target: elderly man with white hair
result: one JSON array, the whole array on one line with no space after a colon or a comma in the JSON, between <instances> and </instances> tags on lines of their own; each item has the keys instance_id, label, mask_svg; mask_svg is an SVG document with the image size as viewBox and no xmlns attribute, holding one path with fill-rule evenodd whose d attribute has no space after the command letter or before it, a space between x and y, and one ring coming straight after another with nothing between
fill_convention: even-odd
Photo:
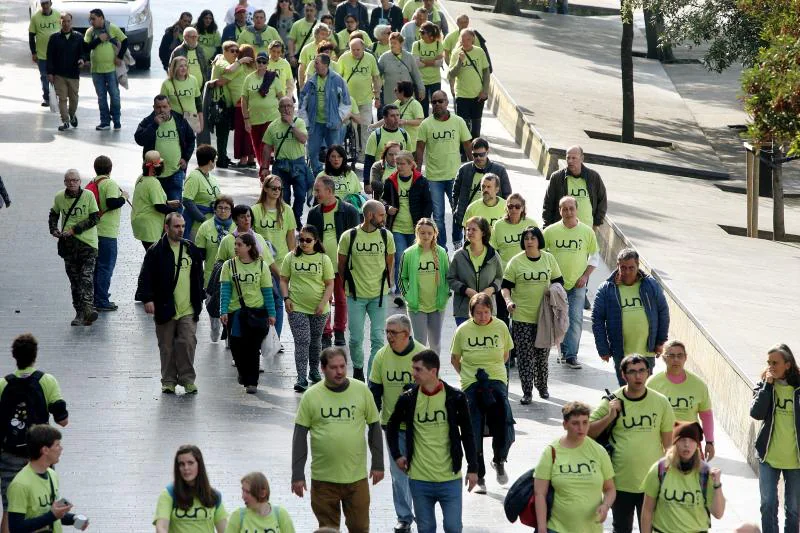
<instances>
[{"instance_id":1,"label":"elderly man with white hair","mask_svg":"<svg viewBox=\"0 0 800 533\"><path fill-rule=\"evenodd\" d=\"M371 54L365 52L365 44L363 40L357 38L350 40L350 49L341 55L338 62L340 75L346 80L351 99L355 103L358 110L359 148L359 161L364 162L364 152L370 132L366 125L373 123L373 107L378 108L380 104L381 78L376 58Z\"/></svg>"}]
</instances>

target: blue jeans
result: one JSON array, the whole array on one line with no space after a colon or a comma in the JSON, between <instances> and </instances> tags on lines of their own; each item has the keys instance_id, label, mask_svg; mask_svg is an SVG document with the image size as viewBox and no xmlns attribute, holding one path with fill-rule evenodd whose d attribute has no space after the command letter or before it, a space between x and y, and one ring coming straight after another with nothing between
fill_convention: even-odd
<instances>
[{"instance_id":1,"label":"blue jeans","mask_svg":"<svg viewBox=\"0 0 800 533\"><path fill-rule=\"evenodd\" d=\"M467 398L471 422L476 443L476 449L478 457L478 478L483 480L486 472L483 449L485 414L479 409L478 386L476 383L469 386L464 392ZM513 442L513 432L507 426L505 444L496 436L492 436L493 461L505 461L510 447ZM489 380L489 387L493 390L501 393L506 403L506 422L512 430L514 422L508 402L507 385L500 380Z\"/></svg>"},{"instance_id":2,"label":"blue jeans","mask_svg":"<svg viewBox=\"0 0 800 533\"><path fill-rule=\"evenodd\" d=\"M468 320L468 317L454 317L455 322L457 327L459 326Z\"/></svg>"},{"instance_id":3,"label":"blue jeans","mask_svg":"<svg viewBox=\"0 0 800 533\"><path fill-rule=\"evenodd\" d=\"M567 291L569 311L569 327L560 348L562 356L565 360L569 361L577 358L582 330L583 314L587 289L586 287L580 288L574 287Z\"/></svg>"},{"instance_id":4,"label":"blue jeans","mask_svg":"<svg viewBox=\"0 0 800 533\"><path fill-rule=\"evenodd\" d=\"M322 146L329 147L334 144L341 144L345 129L341 127L334 129L328 128L325 124L315 123L312 130L309 135L307 144L308 156L310 160L314 176L321 172L323 166L319 159L319 151Z\"/></svg>"},{"instance_id":5,"label":"blue jeans","mask_svg":"<svg viewBox=\"0 0 800 533\"><path fill-rule=\"evenodd\" d=\"M399 468L394 460L389 458L392 482L393 502L398 521L405 522L410 525L414 520L414 516L412 510L412 497L409 485L409 479L406 473ZM406 432L402 430L398 432L399 438L399 445L400 453L407 458L406 443Z\"/></svg>"},{"instance_id":6,"label":"blue jeans","mask_svg":"<svg viewBox=\"0 0 800 533\"><path fill-rule=\"evenodd\" d=\"M95 307L110 307L110 302L109 287L115 266L117 257L117 238L105 237L100 236L98 239L98 252L95 269L94 278L94 303Z\"/></svg>"},{"instance_id":7,"label":"blue jeans","mask_svg":"<svg viewBox=\"0 0 800 533\"><path fill-rule=\"evenodd\" d=\"M409 483L411 494L416 515L418 533L436 533L435 503L439 503L442 511L443 519L443 526L445 533L460 533L462 529L462 479L443 482L435 482L415 480L411 479Z\"/></svg>"},{"instance_id":8,"label":"blue jeans","mask_svg":"<svg viewBox=\"0 0 800 533\"><path fill-rule=\"evenodd\" d=\"M556 4L560 1L560 7L558 13L566 15L568 12L568 0L553 0L549 0L548 5L548 13L556 13Z\"/></svg>"},{"instance_id":9,"label":"blue jeans","mask_svg":"<svg viewBox=\"0 0 800 533\"><path fill-rule=\"evenodd\" d=\"M447 239L446 235L445 214L445 196L452 206L452 194L453 180L446 180L444 181L429 181L429 186L431 194L433 206L433 217L438 229L438 236L437 243L441 246L446 248Z\"/></svg>"},{"instance_id":10,"label":"blue jeans","mask_svg":"<svg viewBox=\"0 0 800 533\"><path fill-rule=\"evenodd\" d=\"M394 280L395 294L400 294L399 284L400 274L400 264L403 252L409 247L414 244L415 238L416 238L414 234L393 233L394 240L396 251L395 249L394 264Z\"/></svg>"},{"instance_id":11,"label":"blue jeans","mask_svg":"<svg viewBox=\"0 0 800 533\"><path fill-rule=\"evenodd\" d=\"M784 503L785 517L784 532L797 532L800 522L798 518L798 502L800 498L800 469L792 469L784 470L772 468L767 462L761 462L759 466L759 476L761 523L762 533L779 533L778 514L778 492L777 488L779 477L783 473L784 483Z\"/></svg>"},{"instance_id":12,"label":"blue jeans","mask_svg":"<svg viewBox=\"0 0 800 533\"><path fill-rule=\"evenodd\" d=\"M92 79L98 99L99 110L100 114L100 124L105 126L110 125L111 121L116 125L120 123L120 97L119 86L117 81L116 72L108 73L92 73ZM110 96L110 112L108 99Z\"/></svg>"},{"instance_id":13,"label":"blue jeans","mask_svg":"<svg viewBox=\"0 0 800 533\"><path fill-rule=\"evenodd\" d=\"M272 168L273 173L277 175L281 178L283 189L283 197L285 202L292 206L298 228L302 227L302 217L307 193L312 187L314 178L310 173L304 157L292 160L282 159L275 163ZM294 193L294 200L292 200L292 193Z\"/></svg>"},{"instance_id":14,"label":"blue jeans","mask_svg":"<svg viewBox=\"0 0 800 533\"><path fill-rule=\"evenodd\" d=\"M43 100L49 102L50 95L49 92L49 82L47 78L47 60L38 59L37 65L39 70L41 86L42 86Z\"/></svg>"},{"instance_id":15,"label":"blue jeans","mask_svg":"<svg viewBox=\"0 0 800 533\"><path fill-rule=\"evenodd\" d=\"M158 179L166 195L168 200L182 200L182 192L185 175L185 171L180 169L170 176L160 177ZM182 207L179 212L183 211Z\"/></svg>"},{"instance_id":16,"label":"blue jeans","mask_svg":"<svg viewBox=\"0 0 800 533\"><path fill-rule=\"evenodd\" d=\"M276 313L276 322L274 327L279 338L280 338L282 332L282 328L284 317L284 300L278 291L273 291L274 302Z\"/></svg>"},{"instance_id":17,"label":"blue jeans","mask_svg":"<svg viewBox=\"0 0 800 533\"><path fill-rule=\"evenodd\" d=\"M386 296L382 306L378 306L379 298L366 299L362 298L354 299L347 295L348 324L349 328L349 350L354 368L364 369L364 353L363 348L365 320L369 315L370 323L370 356L366 376L370 373L372 360L377 352L384 344L384 330L386 315Z\"/></svg>"}]
</instances>

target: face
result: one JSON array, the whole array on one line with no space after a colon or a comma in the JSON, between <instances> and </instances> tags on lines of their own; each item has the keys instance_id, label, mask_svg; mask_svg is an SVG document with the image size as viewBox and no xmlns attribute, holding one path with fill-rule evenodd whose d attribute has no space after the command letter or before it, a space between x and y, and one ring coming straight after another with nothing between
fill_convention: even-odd
<instances>
[{"instance_id":1,"label":"face","mask_svg":"<svg viewBox=\"0 0 800 533\"><path fill-rule=\"evenodd\" d=\"M457 25L460 30L463 29L467 28L469 25L470 19L466 16L462 16L457 19Z\"/></svg>"},{"instance_id":2,"label":"face","mask_svg":"<svg viewBox=\"0 0 800 533\"><path fill-rule=\"evenodd\" d=\"M687 358L687 356L683 347L679 345L676 345L669 348L664 356L665 361L670 370L680 371L684 368Z\"/></svg>"},{"instance_id":3,"label":"face","mask_svg":"<svg viewBox=\"0 0 800 533\"><path fill-rule=\"evenodd\" d=\"M72 194L75 194L80 188L81 180L80 176L71 174L64 178L64 183L66 190Z\"/></svg>"},{"instance_id":4,"label":"face","mask_svg":"<svg viewBox=\"0 0 800 533\"><path fill-rule=\"evenodd\" d=\"M236 216L235 222L237 226L238 231L243 232L249 231L251 227L251 217L249 212Z\"/></svg>"},{"instance_id":5,"label":"face","mask_svg":"<svg viewBox=\"0 0 800 533\"><path fill-rule=\"evenodd\" d=\"M536 236L531 233L525 234L524 240L525 252L534 252L539 251L539 241Z\"/></svg>"},{"instance_id":6,"label":"face","mask_svg":"<svg viewBox=\"0 0 800 533\"><path fill-rule=\"evenodd\" d=\"M385 126L388 129L393 130L399 127L400 114L398 109L392 109L384 114Z\"/></svg>"},{"instance_id":7,"label":"face","mask_svg":"<svg viewBox=\"0 0 800 533\"><path fill-rule=\"evenodd\" d=\"M589 423L589 417L585 415L575 415L563 422L563 426L567 433L567 436L572 439L584 439L588 433Z\"/></svg>"},{"instance_id":8,"label":"face","mask_svg":"<svg viewBox=\"0 0 800 533\"><path fill-rule=\"evenodd\" d=\"M390 42L389 40L391 50L395 55L400 54L402 48L402 44L399 39L390 39Z\"/></svg>"},{"instance_id":9,"label":"face","mask_svg":"<svg viewBox=\"0 0 800 533\"><path fill-rule=\"evenodd\" d=\"M414 15L414 20L417 26L420 26L426 22L427 22L427 13L425 12L420 12Z\"/></svg>"},{"instance_id":10,"label":"face","mask_svg":"<svg viewBox=\"0 0 800 533\"><path fill-rule=\"evenodd\" d=\"M329 154L328 159L329 162L333 168L338 169L342 166L343 162L343 158L338 152L334 150Z\"/></svg>"},{"instance_id":11,"label":"face","mask_svg":"<svg viewBox=\"0 0 800 533\"><path fill-rule=\"evenodd\" d=\"M104 17L100 17L94 14L90 15L89 20L93 28L98 29L99 29L103 28L105 24L105 20Z\"/></svg>"},{"instance_id":12,"label":"face","mask_svg":"<svg viewBox=\"0 0 800 533\"><path fill-rule=\"evenodd\" d=\"M321 56L317 56L314 63L315 69L318 75L323 76L327 76L329 67L329 65L326 65L321 58Z\"/></svg>"},{"instance_id":13,"label":"face","mask_svg":"<svg viewBox=\"0 0 800 533\"><path fill-rule=\"evenodd\" d=\"M775 379L784 379L787 373L791 367L791 363L785 361L782 354L776 351L768 354L767 364L769 369L772 371L772 374Z\"/></svg>"},{"instance_id":14,"label":"face","mask_svg":"<svg viewBox=\"0 0 800 533\"><path fill-rule=\"evenodd\" d=\"M698 447L698 443L693 439L686 437L681 437L675 444L680 458L685 462L687 462L692 459L695 455Z\"/></svg>"},{"instance_id":15,"label":"face","mask_svg":"<svg viewBox=\"0 0 800 533\"><path fill-rule=\"evenodd\" d=\"M205 26L207 26L211 25L214 21L214 19L213 14L209 13L207 13L202 19Z\"/></svg>"},{"instance_id":16,"label":"face","mask_svg":"<svg viewBox=\"0 0 800 533\"><path fill-rule=\"evenodd\" d=\"M577 216L577 207L576 202L570 200L562 202L559 206L559 212L563 220L568 221L575 221Z\"/></svg>"},{"instance_id":17,"label":"face","mask_svg":"<svg viewBox=\"0 0 800 533\"><path fill-rule=\"evenodd\" d=\"M433 112L435 116L441 116L447 111L448 101L447 97L444 93L440 92L436 92L431 96L431 101Z\"/></svg>"},{"instance_id":18,"label":"face","mask_svg":"<svg viewBox=\"0 0 800 533\"><path fill-rule=\"evenodd\" d=\"M180 61L176 64L176 68L175 71L181 78L185 78L188 72L188 65L186 61Z\"/></svg>"},{"instance_id":19,"label":"face","mask_svg":"<svg viewBox=\"0 0 800 533\"><path fill-rule=\"evenodd\" d=\"M304 14L307 21L311 21L316 18L316 9L313 5L307 4L304 10ZM288 0L286 0L287 5L289 3Z\"/></svg>"},{"instance_id":20,"label":"face","mask_svg":"<svg viewBox=\"0 0 800 533\"><path fill-rule=\"evenodd\" d=\"M350 50L353 57L358 60L362 58L364 53L364 45L360 42L353 42L350 46Z\"/></svg>"},{"instance_id":21,"label":"face","mask_svg":"<svg viewBox=\"0 0 800 533\"><path fill-rule=\"evenodd\" d=\"M433 228L427 225L422 225L417 228L416 233L417 237L422 244L429 245L433 242L435 237L435 233Z\"/></svg>"},{"instance_id":22,"label":"face","mask_svg":"<svg viewBox=\"0 0 800 533\"><path fill-rule=\"evenodd\" d=\"M328 202L333 194L323 183L315 182L313 189L314 194L317 199L320 203Z\"/></svg>"},{"instance_id":23,"label":"face","mask_svg":"<svg viewBox=\"0 0 800 533\"><path fill-rule=\"evenodd\" d=\"M521 218L522 210L524 206L521 200L516 198L508 201L506 205L506 211L512 221L519 221Z\"/></svg>"},{"instance_id":24,"label":"face","mask_svg":"<svg viewBox=\"0 0 800 533\"><path fill-rule=\"evenodd\" d=\"M290 100L282 100L279 104L279 109L280 113L289 115L290 117L293 115L294 107L294 103Z\"/></svg>"},{"instance_id":25,"label":"face","mask_svg":"<svg viewBox=\"0 0 800 533\"><path fill-rule=\"evenodd\" d=\"M494 200L497 195L499 187L497 181L492 179L484 179L481 181L481 185L482 195L484 200Z\"/></svg>"},{"instance_id":26,"label":"face","mask_svg":"<svg viewBox=\"0 0 800 533\"><path fill-rule=\"evenodd\" d=\"M492 317L491 311L490 307L480 304L474 307L472 311L472 317L474 321L479 325L486 325L490 322Z\"/></svg>"},{"instance_id":27,"label":"face","mask_svg":"<svg viewBox=\"0 0 800 533\"><path fill-rule=\"evenodd\" d=\"M307 232L301 232L298 240L301 248L303 252L309 254L313 253L314 247L316 240L312 234Z\"/></svg>"},{"instance_id":28,"label":"face","mask_svg":"<svg viewBox=\"0 0 800 533\"><path fill-rule=\"evenodd\" d=\"M283 54L282 48L278 46L276 46L269 49L269 56L270 60L274 61L278 61L281 57Z\"/></svg>"},{"instance_id":29,"label":"face","mask_svg":"<svg viewBox=\"0 0 800 533\"><path fill-rule=\"evenodd\" d=\"M385 155L385 161L388 166L393 167L396 165L396 158L399 153L399 149L395 147L388 149Z\"/></svg>"},{"instance_id":30,"label":"face","mask_svg":"<svg viewBox=\"0 0 800 533\"><path fill-rule=\"evenodd\" d=\"M483 233L479 227L476 223L473 222L468 224L466 230L467 240L471 243L482 243Z\"/></svg>"},{"instance_id":31,"label":"face","mask_svg":"<svg viewBox=\"0 0 800 533\"><path fill-rule=\"evenodd\" d=\"M226 59L230 62L234 61L235 60L238 53L238 47L234 46L233 46L228 49L229 50L224 50L224 55Z\"/></svg>"},{"instance_id":32,"label":"face","mask_svg":"<svg viewBox=\"0 0 800 533\"><path fill-rule=\"evenodd\" d=\"M183 218L179 216L173 217L169 224L165 224L165 231L169 240L176 241L180 241L183 235L185 226L185 222Z\"/></svg>"},{"instance_id":33,"label":"face","mask_svg":"<svg viewBox=\"0 0 800 533\"><path fill-rule=\"evenodd\" d=\"M638 274L638 270L639 266L637 261L634 258L622 261L618 261L619 276L622 283L629 286L635 284Z\"/></svg>"},{"instance_id":34,"label":"face","mask_svg":"<svg viewBox=\"0 0 800 533\"><path fill-rule=\"evenodd\" d=\"M182 16L179 21L179 26L183 29L191 25L192 20L192 16Z\"/></svg>"},{"instance_id":35,"label":"face","mask_svg":"<svg viewBox=\"0 0 800 533\"><path fill-rule=\"evenodd\" d=\"M268 197L273 199L277 199L281 197L282 189L282 182L278 179L272 179L269 183L264 185L264 189L267 193Z\"/></svg>"},{"instance_id":36,"label":"face","mask_svg":"<svg viewBox=\"0 0 800 533\"><path fill-rule=\"evenodd\" d=\"M473 47L474 43L474 36L469 33L464 33L460 35L460 41L463 48L468 51Z\"/></svg>"},{"instance_id":37,"label":"face","mask_svg":"<svg viewBox=\"0 0 800 533\"><path fill-rule=\"evenodd\" d=\"M337 355L329 358L327 366L321 368L327 382L335 386L342 385L347 377L347 367L345 358L341 355Z\"/></svg>"},{"instance_id":38,"label":"face","mask_svg":"<svg viewBox=\"0 0 800 533\"><path fill-rule=\"evenodd\" d=\"M235 241L235 253L238 258L242 260L249 259L249 254L250 246L244 243L241 239L237 238Z\"/></svg>"},{"instance_id":39,"label":"face","mask_svg":"<svg viewBox=\"0 0 800 533\"><path fill-rule=\"evenodd\" d=\"M157 115L169 115L171 111L171 107L167 98L160 100L156 100L153 107L154 111Z\"/></svg>"},{"instance_id":40,"label":"face","mask_svg":"<svg viewBox=\"0 0 800 533\"><path fill-rule=\"evenodd\" d=\"M345 21L345 25L349 33L350 32L357 30L358 24L357 20L351 17L348 17Z\"/></svg>"},{"instance_id":41,"label":"face","mask_svg":"<svg viewBox=\"0 0 800 533\"><path fill-rule=\"evenodd\" d=\"M479 168L485 167L488 161L488 149L484 148L474 148L472 152L472 156L474 160L474 164Z\"/></svg>"},{"instance_id":42,"label":"face","mask_svg":"<svg viewBox=\"0 0 800 533\"><path fill-rule=\"evenodd\" d=\"M649 372L646 363L636 363L634 364L629 364L626 370L624 371L623 376L630 389L639 390L645 386L646 379L648 378Z\"/></svg>"},{"instance_id":43,"label":"face","mask_svg":"<svg viewBox=\"0 0 800 533\"><path fill-rule=\"evenodd\" d=\"M240 11L235 13L235 21L237 25L242 26L246 23L247 13L246 11Z\"/></svg>"},{"instance_id":44,"label":"face","mask_svg":"<svg viewBox=\"0 0 800 533\"><path fill-rule=\"evenodd\" d=\"M410 332L402 327L401 325L393 324L387 324L385 331L387 340L390 346L396 353L401 352L407 348L408 346L410 336Z\"/></svg>"},{"instance_id":45,"label":"face","mask_svg":"<svg viewBox=\"0 0 800 533\"><path fill-rule=\"evenodd\" d=\"M576 175L580 174L582 165L584 158L582 152L576 148L570 149L567 154L567 166L568 170L572 175Z\"/></svg>"},{"instance_id":46,"label":"face","mask_svg":"<svg viewBox=\"0 0 800 533\"><path fill-rule=\"evenodd\" d=\"M193 482L197 477L199 469L198 463L192 453L180 454L177 459L179 472L183 480L189 483Z\"/></svg>"},{"instance_id":47,"label":"face","mask_svg":"<svg viewBox=\"0 0 800 533\"><path fill-rule=\"evenodd\" d=\"M437 373L436 369L427 369L421 361L412 362L412 375L415 382L420 385L433 382L438 379Z\"/></svg>"},{"instance_id":48,"label":"face","mask_svg":"<svg viewBox=\"0 0 800 533\"><path fill-rule=\"evenodd\" d=\"M380 228L384 226L386 217L385 207L381 206L376 212L371 213L368 217L369 222L376 228Z\"/></svg>"},{"instance_id":49,"label":"face","mask_svg":"<svg viewBox=\"0 0 800 533\"><path fill-rule=\"evenodd\" d=\"M48 15L52 12L51 11L52 6L51 2L42 2L41 5L42 10L43 14Z\"/></svg>"},{"instance_id":50,"label":"face","mask_svg":"<svg viewBox=\"0 0 800 533\"><path fill-rule=\"evenodd\" d=\"M266 17L264 13L259 13L253 16L253 24L255 28L260 30L261 29L265 26L266 22Z\"/></svg>"},{"instance_id":51,"label":"face","mask_svg":"<svg viewBox=\"0 0 800 533\"><path fill-rule=\"evenodd\" d=\"M328 40L330 37L330 31L326 29L321 29L317 35L317 41L320 42L324 40Z\"/></svg>"},{"instance_id":52,"label":"face","mask_svg":"<svg viewBox=\"0 0 800 533\"><path fill-rule=\"evenodd\" d=\"M242 482L241 486L242 494L242 499L247 507L255 507L258 503L257 499L250 493L250 483L246 482Z\"/></svg>"},{"instance_id":53,"label":"face","mask_svg":"<svg viewBox=\"0 0 800 533\"><path fill-rule=\"evenodd\" d=\"M63 32L67 33L71 31L72 27L72 17L68 15L65 15L61 17L61 28Z\"/></svg>"},{"instance_id":54,"label":"face","mask_svg":"<svg viewBox=\"0 0 800 533\"><path fill-rule=\"evenodd\" d=\"M398 172L401 176L408 176L412 174L413 170L413 165L409 159L405 158L406 157L402 158L396 159L396 165Z\"/></svg>"},{"instance_id":55,"label":"face","mask_svg":"<svg viewBox=\"0 0 800 533\"><path fill-rule=\"evenodd\" d=\"M262 73L266 71L268 62L270 60L266 57L259 57L256 59L256 63L258 71Z\"/></svg>"},{"instance_id":56,"label":"face","mask_svg":"<svg viewBox=\"0 0 800 533\"><path fill-rule=\"evenodd\" d=\"M222 220L226 220L230 218L232 206L225 202L221 202L217 204L217 205L214 211L216 216Z\"/></svg>"}]
</instances>

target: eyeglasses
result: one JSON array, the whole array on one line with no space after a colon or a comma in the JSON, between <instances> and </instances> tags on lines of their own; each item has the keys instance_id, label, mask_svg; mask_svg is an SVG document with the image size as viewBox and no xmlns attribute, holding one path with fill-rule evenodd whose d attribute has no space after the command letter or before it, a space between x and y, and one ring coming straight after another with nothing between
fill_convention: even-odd
<instances>
[{"instance_id":1,"label":"eyeglasses","mask_svg":"<svg viewBox=\"0 0 800 533\"><path fill-rule=\"evenodd\" d=\"M519 210L522 209L522 205L514 204L506 204L506 207L509 209Z\"/></svg>"},{"instance_id":2,"label":"eyeglasses","mask_svg":"<svg viewBox=\"0 0 800 533\"><path fill-rule=\"evenodd\" d=\"M641 369L638 369L626 370L624 374L632 376L637 375L645 375L649 373L649 369L645 368Z\"/></svg>"},{"instance_id":3,"label":"eyeglasses","mask_svg":"<svg viewBox=\"0 0 800 533\"><path fill-rule=\"evenodd\" d=\"M487 156L488 152L472 152L473 159L474 158L483 158Z\"/></svg>"},{"instance_id":4,"label":"eyeglasses","mask_svg":"<svg viewBox=\"0 0 800 533\"><path fill-rule=\"evenodd\" d=\"M386 329L385 332L387 336L392 336L401 335L407 332L404 330L394 330Z\"/></svg>"},{"instance_id":5,"label":"eyeglasses","mask_svg":"<svg viewBox=\"0 0 800 533\"><path fill-rule=\"evenodd\" d=\"M239 49L237 48L231 48L227 50L230 53L238 53L239 51Z\"/></svg>"},{"instance_id":6,"label":"eyeglasses","mask_svg":"<svg viewBox=\"0 0 800 533\"><path fill-rule=\"evenodd\" d=\"M282 191L282 186L268 186L266 188L274 192Z\"/></svg>"},{"instance_id":7,"label":"eyeglasses","mask_svg":"<svg viewBox=\"0 0 800 533\"><path fill-rule=\"evenodd\" d=\"M259 59L255 62L258 64L267 64L268 62L268 60L264 59Z\"/></svg>"},{"instance_id":8,"label":"eyeglasses","mask_svg":"<svg viewBox=\"0 0 800 533\"><path fill-rule=\"evenodd\" d=\"M434 104L444 103L448 101L444 99L437 99L435 100L431 100L431 103Z\"/></svg>"},{"instance_id":9,"label":"eyeglasses","mask_svg":"<svg viewBox=\"0 0 800 533\"><path fill-rule=\"evenodd\" d=\"M300 238L298 239L300 243L310 244L312 243L316 240L312 238Z\"/></svg>"}]
</instances>

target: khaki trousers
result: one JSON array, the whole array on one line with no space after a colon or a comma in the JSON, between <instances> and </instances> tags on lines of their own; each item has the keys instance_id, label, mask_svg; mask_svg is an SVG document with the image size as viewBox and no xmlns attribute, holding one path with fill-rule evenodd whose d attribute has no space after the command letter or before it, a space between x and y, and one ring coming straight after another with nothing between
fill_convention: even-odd
<instances>
[{"instance_id":1,"label":"khaki trousers","mask_svg":"<svg viewBox=\"0 0 800 533\"><path fill-rule=\"evenodd\" d=\"M350 533L369 533L369 515L370 495L368 482L366 478L353 483L344 484L313 480L311 482L311 507L319 523L319 527L332 527L339 530L341 517L340 506L345 516L345 523Z\"/></svg>"},{"instance_id":2,"label":"khaki trousers","mask_svg":"<svg viewBox=\"0 0 800 533\"><path fill-rule=\"evenodd\" d=\"M55 75L53 82L56 94L58 97L60 117L62 122L69 122L70 117L74 116L77 110L78 106L79 79L67 78Z\"/></svg>"},{"instance_id":3,"label":"khaki trousers","mask_svg":"<svg viewBox=\"0 0 800 533\"><path fill-rule=\"evenodd\" d=\"M156 324L156 332L160 354L161 364L162 385L170 385L168 386L194 384L196 376L193 366L197 341L196 336L197 323L191 315L162 324Z\"/></svg>"}]
</instances>

